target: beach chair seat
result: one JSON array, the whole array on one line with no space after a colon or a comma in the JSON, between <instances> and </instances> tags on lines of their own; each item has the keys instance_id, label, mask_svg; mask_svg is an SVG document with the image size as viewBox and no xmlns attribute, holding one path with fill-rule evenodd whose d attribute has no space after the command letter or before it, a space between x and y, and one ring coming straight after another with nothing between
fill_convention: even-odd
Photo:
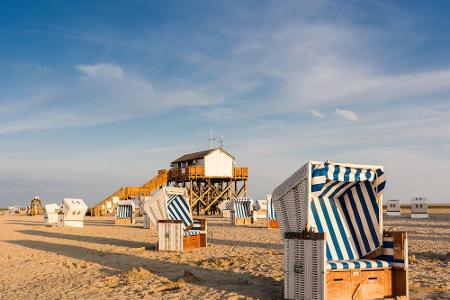
<instances>
[{"instance_id":1,"label":"beach chair seat","mask_svg":"<svg viewBox=\"0 0 450 300\"><path fill-rule=\"evenodd\" d=\"M360 259L356 260L335 260L327 261L326 270L343 270L364 269L369 269L386 268L390 267L392 263L384 260L378 259Z\"/></svg>"},{"instance_id":2,"label":"beach chair seat","mask_svg":"<svg viewBox=\"0 0 450 300\"><path fill-rule=\"evenodd\" d=\"M382 219L382 195L385 185L385 177L381 167L344 164L335 164L328 162L309 162L275 189L273 195L273 202L285 241L285 281L284 292L286 298L299 299L369 299L400 296L408 296L408 287L407 236L405 232L383 232Z\"/></svg>"}]
</instances>

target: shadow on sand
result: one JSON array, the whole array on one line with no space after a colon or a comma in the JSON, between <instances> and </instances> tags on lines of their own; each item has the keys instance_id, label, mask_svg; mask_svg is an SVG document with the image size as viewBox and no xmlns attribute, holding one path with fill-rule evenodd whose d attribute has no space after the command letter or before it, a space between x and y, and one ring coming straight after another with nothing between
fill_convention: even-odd
<instances>
[{"instance_id":1,"label":"shadow on sand","mask_svg":"<svg viewBox=\"0 0 450 300\"><path fill-rule=\"evenodd\" d=\"M200 279L196 284L211 288L218 290L226 290L230 292L237 292L248 297L264 299L272 299L280 297L282 289L282 283L270 277L259 276L243 273L238 273L230 271L214 270L199 267L187 264L159 260L121 253L115 253L86 248L78 246L49 243L41 241L23 240L13 240L7 242L13 244L42 251L49 252L68 257L96 263L108 268L117 270L122 272L134 267L142 267L159 276L174 280L182 275L186 269L192 272Z\"/></svg>"},{"instance_id":2,"label":"shadow on sand","mask_svg":"<svg viewBox=\"0 0 450 300\"><path fill-rule=\"evenodd\" d=\"M53 238L70 240L84 242L101 244L110 245L114 245L132 248L144 247L150 250L156 250L156 244L134 241L124 240L120 239L103 237L93 236L86 236L71 234L67 234L55 232L42 231L38 230L18 230L17 232L24 234L49 238Z\"/></svg>"}]
</instances>

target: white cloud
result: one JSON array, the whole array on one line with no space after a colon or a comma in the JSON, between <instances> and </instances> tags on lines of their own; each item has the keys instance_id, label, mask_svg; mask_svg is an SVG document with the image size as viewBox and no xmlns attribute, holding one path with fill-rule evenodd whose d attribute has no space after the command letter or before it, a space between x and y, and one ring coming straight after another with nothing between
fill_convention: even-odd
<instances>
[{"instance_id":1,"label":"white cloud","mask_svg":"<svg viewBox=\"0 0 450 300\"><path fill-rule=\"evenodd\" d=\"M108 63L101 64L85 65L81 64L74 67L82 73L82 79L97 78L122 78L124 73L122 67L114 64Z\"/></svg>"},{"instance_id":2,"label":"white cloud","mask_svg":"<svg viewBox=\"0 0 450 300\"><path fill-rule=\"evenodd\" d=\"M319 118L323 118L326 116L317 110L311 110L312 115L315 117Z\"/></svg>"},{"instance_id":3,"label":"white cloud","mask_svg":"<svg viewBox=\"0 0 450 300\"><path fill-rule=\"evenodd\" d=\"M80 77L74 81L68 81L57 87L53 85L32 88L28 93L32 95L21 99L8 98L4 100L0 98L0 115L15 114L14 118L1 118L0 123L0 134L16 132L59 128L88 126L108 123L167 112L180 107L193 107L214 105L222 103L223 97L206 87L200 86L194 86L186 82L166 83L166 87L155 88L153 84L149 79L128 71L121 66L111 63L102 63L89 65L83 64L76 65L75 69L79 72ZM46 109L39 109L44 102Z\"/></svg>"},{"instance_id":4,"label":"white cloud","mask_svg":"<svg viewBox=\"0 0 450 300\"><path fill-rule=\"evenodd\" d=\"M357 113L354 112L349 110L341 109L336 108L335 113L337 115L340 117L349 121L353 121L353 122L358 120L358 116Z\"/></svg>"}]
</instances>

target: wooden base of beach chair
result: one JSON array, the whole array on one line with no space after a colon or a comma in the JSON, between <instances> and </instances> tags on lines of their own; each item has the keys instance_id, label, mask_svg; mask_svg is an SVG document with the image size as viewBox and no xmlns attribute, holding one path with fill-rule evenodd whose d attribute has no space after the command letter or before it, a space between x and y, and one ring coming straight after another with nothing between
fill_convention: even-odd
<instances>
[{"instance_id":1,"label":"wooden base of beach chair","mask_svg":"<svg viewBox=\"0 0 450 300\"><path fill-rule=\"evenodd\" d=\"M251 218L235 218L235 222L234 225L249 225L253 224L253 219Z\"/></svg>"},{"instance_id":2,"label":"wooden base of beach chair","mask_svg":"<svg viewBox=\"0 0 450 300\"><path fill-rule=\"evenodd\" d=\"M130 218L116 218L115 220L115 224L134 224L133 220Z\"/></svg>"},{"instance_id":3,"label":"wooden base of beach chair","mask_svg":"<svg viewBox=\"0 0 450 300\"><path fill-rule=\"evenodd\" d=\"M397 269L395 267L392 271L393 291L393 295L398 296L404 296L408 298L409 297L409 293L408 280L409 280L408 275L408 271L404 269Z\"/></svg>"},{"instance_id":4,"label":"wooden base of beach chair","mask_svg":"<svg viewBox=\"0 0 450 300\"><path fill-rule=\"evenodd\" d=\"M186 236L183 238L183 250L187 252L197 248L200 248L200 234L196 235Z\"/></svg>"},{"instance_id":5,"label":"wooden base of beach chair","mask_svg":"<svg viewBox=\"0 0 450 300\"><path fill-rule=\"evenodd\" d=\"M393 290L392 269L386 268L387 269L367 270L330 271L327 272L327 300L350 299L360 300L365 299L382 299L388 297L393 297Z\"/></svg>"},{"instance_id":6,"label":"wooden base of beach chair","mask_svg":"<svg viewBox=\"0 0 450 300\"><path fill-rule=\"evenodd\" d=\"M280 226L279 227L279 223L278 221L273 219L269 219L268 222L268 228L279 228Z\"/></svg>"},{"instance_id":7,"label":"wooden base of beach chair","mask_svg":"<svg viewBox=\"0 0 450 300\"><path fill-rule=\"evenodd\" d=\"M183 239L183 250L186 252L191 251L195 249L202 248L206 247L207 243L207 241L206 234L200 234L196 235L186 236Z\"/></svg>"}]
</instances>

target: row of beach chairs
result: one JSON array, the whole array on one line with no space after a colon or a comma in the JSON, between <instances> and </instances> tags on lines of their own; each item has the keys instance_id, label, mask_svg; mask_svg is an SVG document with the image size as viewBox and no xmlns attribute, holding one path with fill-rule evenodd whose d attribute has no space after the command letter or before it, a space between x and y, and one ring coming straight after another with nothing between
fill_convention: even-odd
<instances>
[{"instance_id":1,"label":"row of beach chairs","mask_svg":"<svg viewBox=\"0 0 450 300\"><path fill-rule=\"evenodd\" d=\"M408 242L407 233L403 231L383 230L383 193L386 183L385 175L381 166L362 165L309 161L277 187L265 204L255 202L250 198L238 198L229 203L221 203L220 208L224 211L229 210L231 223L237 225L258 224L260 217L264 216L269 227L279 227L284 244L284 299L376 299L402 297L408 297ZM185 188L163 187L141 202L141 209L144 215L144 224L157 227L158 239L158 250L183 252L207 246L207 221L193 218L189 202L188 192ZM135 213L134 201L117 203L116 219L123 219L117 223L134 223ZM70 221L67 215L73 215L69 199L69 210L60 206L58 216L64 211L66 222ZM50 218L46 207L46 215Z\"/></svg>"},{"instance_id":2,"label":"row of beach chairs","mask_svg":"<svg viewBox=\"0 0 450 300\"><path fill-rule=\"evenodd\" d=\"M56 225L60 227L76 227L80 228L84 227L84 217L86 213L88 208L82 199L69 198L65 198L60 205L55 203L44 205L44 224L48 226Z\"/></svg>"},{"instance_id":3,"label":"row of beach chairs","mask_svg":"<svg viewBox=\"0 0 450 300\"><path fill-rule=\"evenodd\" d=\"M427 218L429 217L428 212L428 206L426 197L413 197L411 200L411 205L410 203L411 211L411 218L415 219L418 218ZM401 211L400 200L388 200L386 205L387 211L387 215L390 216L396 217L397 216L401 216Z\"/></svg>"}]
</instances>

